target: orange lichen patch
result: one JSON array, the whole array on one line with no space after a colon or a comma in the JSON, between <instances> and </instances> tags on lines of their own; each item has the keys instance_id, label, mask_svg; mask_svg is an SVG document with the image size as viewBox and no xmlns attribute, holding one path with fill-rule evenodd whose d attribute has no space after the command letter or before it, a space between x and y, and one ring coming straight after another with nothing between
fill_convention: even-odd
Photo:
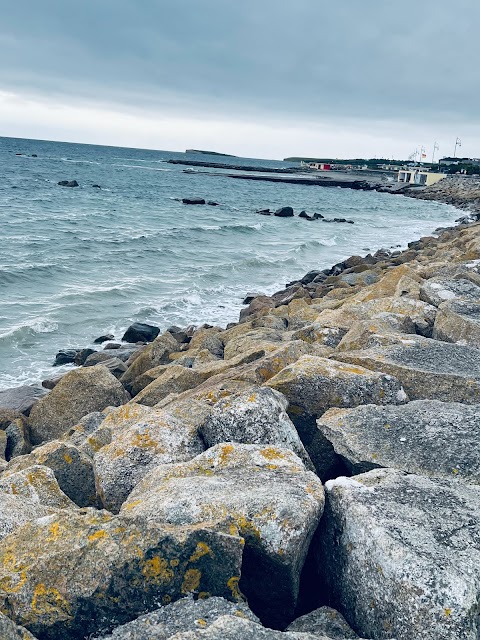
<instances>
[{"instance_id":1,"label":"orange lichen patch","mask_svg":"<svg viewBox=\"0 0 480 640\"><path fill-rule=\"evenodd\" d=\"M254 393L250 395L248 399L248 402L255 402L256 398L257 398L257 394Z\"/></svg>"},{"instance_id":2,"label":"orange lichen patch","mask_svg":"<svg viewBox=\"0 0 480 640\"><path fill-rule=\"evenodd\" d=\"M198 593L198 599L207 599L212 596L211 595L211 594L212 593L203 591Z\"/></svg>"},{"instance_id":3,"label":"orange lichen patch","mask_svg":"<svg viewBox=\"0 0 480 640\"><path fill-rule=\"evenodd\" d=\"M445 616L448 617L450 616L452 612L451 608L445 608L444 611Z\"/></svg>"},{"instance_id":4,"label":"orange lichen patch","mask_svg":"<svg viewBox=\"0 0 480 640\"><path fill-rule=\"evenodd\" d=\"M195 552L189 557L189 562L197 562L201 558L207 555L214 557L214 555L212 551L206 543L200 542L197 544Z\"/></svg>"},{"instance_id":5,"label":"orange lichen patch","mask_svg":"<svg viewBox=\"0 0 480 640\"><path fill-rule=\"evenodd\" d=\"M249 520L243 516L237 515L239 516L234 516L236 524L240 533L244 536L252 535L258 539L262 537L259 529Z\"/></svg>"},{"instance_id":6,"label":"orange lichen patch","mask_svg":"<svg viewBox=\"0 0 480 640\"><path fill-rule=\"evenodd\" d=\"M235 449L233 445L230 444L226 444L228 445L224 445L221 449L220 458L220 464L226 464L226 461L227 463L229 457L233 454Z\"/></svg>"},{"instance_id":7,"label":"orange lichen patch","mask_svg":"<svg viewBox=\"0 0 480 640\"><path fill-rule=\"evenodd\" d=\"M31 604L32 611L43 616L52 616L57 619L60 610L70 616L71 611L69 603L65 600L57 589L49 587L42 583L40 583L35 587Z\"/></svg>"},{"instance_id":8,"label":"orange lichen patch","mask_svg":"<svg viewBox=\"0 0 480 640\"><path fill-rule=\"evenodd\" d=\"M350 373L358 375L365 375L368 373L364 368L353 366L342 366L342 370L347 372Z\"/></svg>"},{"instance_id":9,"label":"orange lichen patch","mask_svg":"<svg viewBox=\"0 0 480 640\"><path fill-rule=\"evenodd\" d=\"M142 572L147 579L159 584L170 582L174 578L174 573L165 559L159 556L155 556L145 562Z\"/></svg>"},{"instance_id":10,"label":"orange lichen patch","mask_svg":"<svg viewBox=\"0 0 480 640\"><path fill-rule=\"evenodd\" d=\"M55 522L50 525L48 530L50 534L48 538L47 537L47 542L51 542L57 540L59 536L60 526L58 522Z\"/></svg>"},{"instance_id":11,"label":"orange lichen patch","mask_svg":"<svg viewBox=\"0 0 480 640\"><path fill-rule=\"evenodd\" d=\"M91 437L87 438L87 442L90 446L94 452L97 452L106 444L99 441L93 436L89 436Z\"/></svg>"},{"instance_id":12,"label":"orange lichen patch","mask_svg":"<svg viewBox=\"0 0 480 640\"><path fill-rule=\"evenodd\" d=\"M203 619L200 619L196 620L197 627L198 626L202 628L206 628L207 626L207 622Z\"/></svg>"},{"instance_id":13,"label":"orange lichen patch","mask_svg":"<svg viewBox=\"0 0 480 640\"><path fill-rule=\"evenodd\" d=\"M190 569L186 571L182 584L181 589L182 594L186 595L187 594L198 589L201 579L201 572L196 569Z\"/></svg>"},{"instance_id":14,"label":"orange lichen patch","mask_svg":"<svg viewBox=\"0 0 480 640\"><path fill-rule=\"evenodd\" d=\"M283 459L285 458L285 454L280 450L274 447L268 447L261 450L260 453L265 459L270 460L274 460Z\"/></svg>"},{"instance_id":15,"label":"orange lichen patch","mask_svg":"<svg viewBox=\"0 0 480 640\"><path fill-rule=\"evenodd\" d=\"M227 585L230 590L234 599L240 600L242 597L242 595L240 591L239 586L240 577L238 576L233 576L227 581Z\"/></svg>"},{"instance_id":16,"label":"orange lichen patch","mask_svg":"<svg viewBox=\"0 0 480 640\"><path fill-rule=\"evenodd\" d=\"M144 433L136 433L132 440L132 445L141 448L155 448L158 446L158 442L153 439L149 433L146 429Z\"/></svg>"},{"instance_id":17,"label":"orange lichen patch","mask_svg":"<svg viewBox=\"0 0 480 640\"><path fill-rule=\"evenodd\" d=\"M73 460L73 459L67 452L63 457L67 464L72 464Z\"/></svg>"},{"instance_id":18,"label":"orange lichen patch","mask_svg":"<svg viewBox=\"0 0 480 640\"><path fill-rule=\"evenodd\" d=\"M88 540L91 542L102 539L108 536L105 530L101 529L96 532L95 533L88 536Z\"/></svg>"},{"instance_id":19,"label":"orange lichen patch","mask_svg":"<svg viewBox=\"0 0 480 640\"><path fill-rule=\"evenodd\" d=\"M176 568L180 563L179 559L172 559L170 562L170 566Z\"/></svg>"},{"instance_id":20,"label":"orange lichen patch","mask_svg":"<svg viewBox=\"0 0 480 640\"><path fill-rule=\"evenodd\" d=\"M142 499L141 501L140 499L126 504L123 508L127 510L131 510L142 503Z\"/></svg>"}]
</instances>

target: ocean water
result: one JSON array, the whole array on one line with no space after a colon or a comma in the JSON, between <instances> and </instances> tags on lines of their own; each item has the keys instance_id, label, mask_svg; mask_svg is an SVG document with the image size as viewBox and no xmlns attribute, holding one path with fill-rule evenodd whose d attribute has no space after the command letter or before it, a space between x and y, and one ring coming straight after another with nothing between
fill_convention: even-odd
<instances>
[{"instance_id":1,"label":"ocean water","mask_svg":"<svg viewBox=\"0 0 480 640\"><path fill-rule=\"evenodd\" d=\"M244 160L175 153L5 138L0 138L0 219L2 239L0 251L0 389L40 380L58 371L50 367L59 348L88 347L96 336L109 332L119 337L131 321L143 321L161 326L208 323L222 325L237 320L243 295L250 290L271 293L314 268L324 268L351 255L406 243L454 221L459 211L446 205L375 193L344 189L244 181L201 173L184 173L185 167L164 162L173 157L240 163ZM350 217L356 224L332 224L259 216L255 210L268 207L273 209L286 205L331 217ZM221 203L221 207L183 205L177 198L198 196ZM76 179L80 188L57 187L58 181ZM248 160L262 166L289 166L282 162Z\"/></svg>"}]
</instances>

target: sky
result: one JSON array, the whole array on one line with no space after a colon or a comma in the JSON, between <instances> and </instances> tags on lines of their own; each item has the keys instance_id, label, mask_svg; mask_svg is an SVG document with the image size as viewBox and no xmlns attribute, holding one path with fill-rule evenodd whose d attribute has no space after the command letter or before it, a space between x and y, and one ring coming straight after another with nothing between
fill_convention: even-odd
<instances>
[{"instance_id":1,"label":"sky","mask_svg":"<svg viewBox=\"0 0 480 640\"><path fill-rule=\"evenodd\" d=\"M456 155L480 157L480 47L478 43L480 4L477 0L329 0L83 0L78 4L61 0L0 0L0 135L169 150L208 149L245 156L282 159L287 156L405 158L423 146L430 161L435 140L438 144L437 157L453 155L456 137L463 143Z\"/></svg>"}]
</instances>

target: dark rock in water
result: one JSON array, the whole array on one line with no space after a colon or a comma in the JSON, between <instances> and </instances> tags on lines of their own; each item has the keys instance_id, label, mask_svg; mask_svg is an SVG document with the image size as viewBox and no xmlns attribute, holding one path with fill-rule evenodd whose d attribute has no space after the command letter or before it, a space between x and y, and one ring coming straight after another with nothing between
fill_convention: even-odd
<instances>
[{"instance_id":1,"label":"dark rock in water","mask_svg":"<svg viewBox=\"0 0 480 640\"><path fill-rule=\"evenodd\" d=\"M207 201L207 205L212 206L218 206L221 204L214 201Z\"/></svg>"},{"instance_id":2,"label":"dark rock in water","mask_svg":"<svg viewBox=\"0 0 480 640\"><path fill-rule=\"evenodd\" d=\"M263 215L271 215L271 213L270 209L260 209L262 210L257 210L256 213Z\"/></svg>"},{"instance_id":3,"label":"dark rock in water","mask_svg":"<svg viewBox=\"0 0 480 640\"><path fill-rule=\"evenodd\" d=\"M88 348L77 351L74 361L75 364L79 366L83 365L87 358L91 355L96 352L94 349L93 349Z\"/></svg>"},{"instance_id":4,"label":"dark rock in water","mask_svg":"<svg viewBox=\"0 0 480 640\"><path fill-rule=\"evenodd\" d=\"M340 223L346 222L346 219L344 218L333 218L334 222L342 222Z\"/></svg>"},{"instance_id":5,"label":"dark rock in water","mask_svg":"<svg viewBox=\"0 0 480 640\"><path fill-rule=\"evenodd\" d=\"M61 181L57 182L58 186L71 187L78 187L79 185L77 181L75 180L67 181L69 180L63 180Z\"/></svg>"},{"instance_id":6,"label":"dark rock in water","mask_svg":"<svg viewBox=\"0 0 480 640\"><path fill-rule=\"evenodd\" d=\"M283 207L275 211L274 215L277 217L292 217L294 216L294 212L292 207L288 206L287 207Z\"/></svg>"},{"instance_id":7,"label":"dark rock in water","mask_svg":"<svg viewBox=\"0 0 480 640\"><path fill-rule=\"evenodd\" d=\"M61 350L56 354L55 359L53 366L60 366L66 364L74 364L77 353L77 350L73 349L68 349L66 350Z\"/></svg>"},{"instance_id":8,"label":"dark rock in water","mask_svg":"<svg viewBox=\"0 0 480 640\"><path fill-rule=\"evenodd\" d=\"M32 156L30 156L35 158L39 156L36 154L32 154Z\"/></svg>"},{"instance_id":9,"label":"dark rock in water","mask_svg":"<svg viewBox=\"0 0 480 640\"><path fill-rule=\"evenodd\" d=\"M302 218L308 220L314 220L314 218L306 213L306 211L302 211L299 215L299 218Z\"/></svg>"},{"instance_id":10,"label":"dark rock in water","mask_svg":"<svg viewBox=\"0 0 480 640\"><path fill-rule=\"evenodd\" d=\"M302 284L308 284L314 281L322 272L317 270L313 270L309 272L299 281Z\"/></svg>"},{"instance_id":11,"label":"dark rock in water","mask_svg":"<svg viewBox=\"0 0 480 640\"><path fill-rule=\"evenodd\" d=\"M94 340L94 344L101 344L109 341L114 340L114 335L110 334L106 334L97 338Z\"/></svg>"},{"instance_id":12,"label":"dark rock in water","mask_svg":"<svg viewBox=\"0 0 480 640\"><path fill-rule=\"evenodd\" d=\"M314 213L313 216L314 219L323 219L324 217L323 215L318 213Z\"/></svg>"},{"instance_id":13,"label":"dark rock in water","mask_svg":"<svg viewBox=\"0 0 480 640\"><path fill-rule=\"evenodd\" d=\"M183 198L182 201L184 204L193 205L205 205L206 201L202 198Z\"/></svg>"},{"instance_id":14,"label":"dark rock in water","mask_svg":"<svg viewBox=\"0 0 480 640\"><path fill-rule=\"evenodd\" d=\"M28 415L32 407L37 401L48 393L48 391L40 386L24 386L7 389L0 392L0 410L11 410Z\"/></svg>"},{"instance_id":15,"label":"dark rock in water","mask_svg":"<svg viewBox=\"0 0 480 640\"><path fill-rule=\"evenodd\" d=\"M143 323L135 322L129 327L122 338L122 341L131 343L144 342L151 342L160 334L160 329L157 327Z\"/></svg>"},{"instance_id":16,"label":"dark rock in water","mask_svg":"<svg viewBox=\"0 0 480 640\"><path fill-rule=\"evenodd\" d=\"M247 293L247 294L243 300L242 303L244 305L249 305L254 299L263 295L262 293Z\"/></svg>"},{"instance_id":17,"label":"dark rock in water","mask_svg":"<svg viewBox=\"0 0 480 640\"><path fill-rule=\"evenodd\" d=\"M101 186L97 184L93 184L92 187L92 188L96 188L101 189Z\"/></svg>"},{"instance_id":18,"label":"dark rock in water","mask_svg":"<svg viewBox=\"0 0 480 640\"><path fill-rule=\"evenodd\" d=\"M110 342L104 346L104 350L114 350L121 349L122 345L120 343Z\"/></svg>"}]
</instances>

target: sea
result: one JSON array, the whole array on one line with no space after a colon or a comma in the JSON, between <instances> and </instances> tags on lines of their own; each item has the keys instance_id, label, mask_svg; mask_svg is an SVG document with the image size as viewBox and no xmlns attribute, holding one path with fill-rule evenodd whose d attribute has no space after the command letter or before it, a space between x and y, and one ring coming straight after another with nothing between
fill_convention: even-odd
<instances>
[{"instance_id":1,"label":"sea","mask_svg":"<svg viewBox=\"0 0 480 640\"><path fill-rule=\"evenodd\" d=\"M408 242L454 222L460 213L451 206L386 194L314 186L238 180L223 175L228 172L205 169L184 172L188 167L167 163L169 159L186 159L270 167L294 166L285 162L32 140L0 137L0 389L35 383L67 369L51 369L58 349L89 347L97 336L110 332L120 339L127 326L136 320L161 327L208 323L221 326L237 320L246 292L272 293L312 269L323 269L353 254L366 254L382 247L404 248ZM264 217L255 212L264 208L276 209L288 205L299 211L351 219L355 224L309 222L299 218ZM218 207L182 205L184 197L199 197L220 203ZM79 188L57 186L60 180L77 180Z\"/></svg>"}]
</instances>

